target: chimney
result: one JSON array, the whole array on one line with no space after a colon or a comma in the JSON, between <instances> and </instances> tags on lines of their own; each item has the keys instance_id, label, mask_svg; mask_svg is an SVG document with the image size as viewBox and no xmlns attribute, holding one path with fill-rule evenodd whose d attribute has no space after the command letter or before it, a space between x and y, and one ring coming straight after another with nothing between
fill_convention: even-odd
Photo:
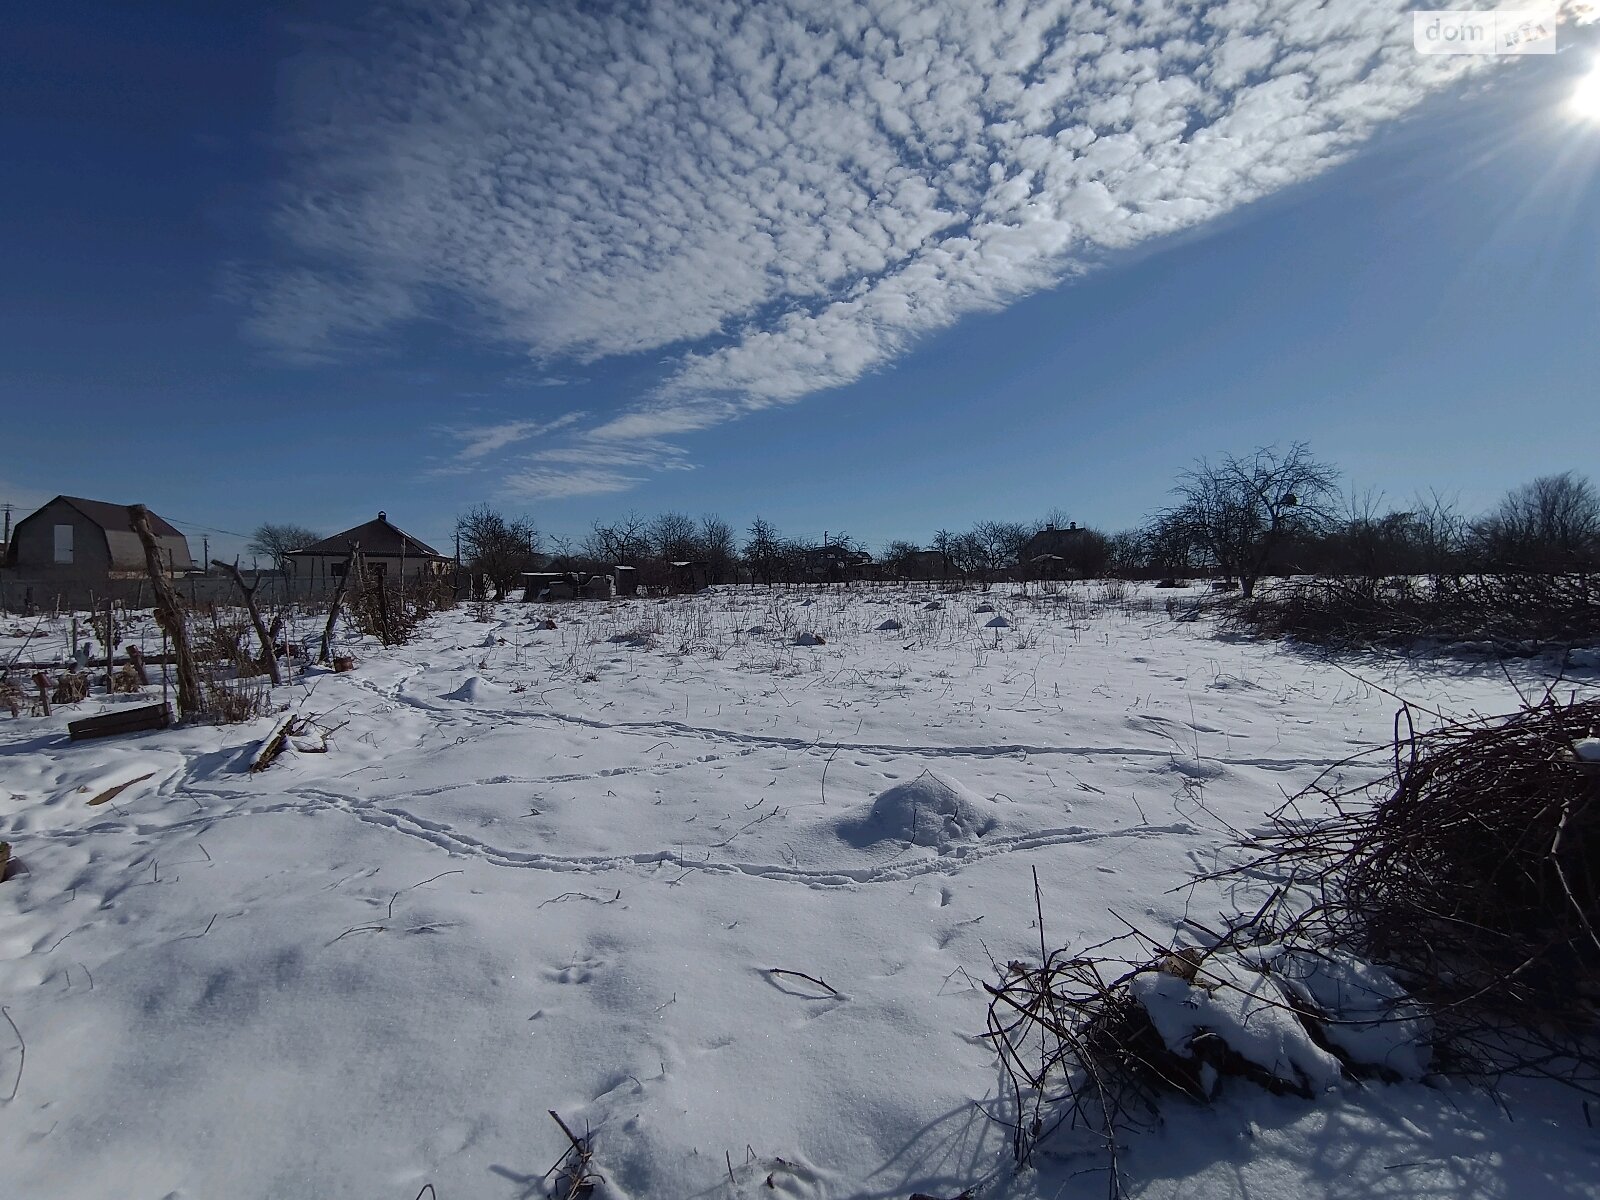
<instances>
[{"instance_id":1,"label":"chimney","mask_svg":"<svg viewBox=\"0 0 1600 1200\"><path fill-rule=\"evenodd\" d=\"M383 510L379 510L378 515L378 519L382 521L386 520L386 512Z\"/></svg>"}]
</instances>

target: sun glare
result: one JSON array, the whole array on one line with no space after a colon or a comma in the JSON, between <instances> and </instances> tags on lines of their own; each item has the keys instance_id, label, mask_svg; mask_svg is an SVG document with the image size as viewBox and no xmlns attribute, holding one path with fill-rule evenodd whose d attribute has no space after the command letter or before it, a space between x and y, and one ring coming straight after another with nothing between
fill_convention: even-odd
<instances>
[{"instance_id":1,"label":"sun glare","mask_svg":"<svg viewBox=\"0 0 1600 1200\"><path fill-rule=\"evenodd\" d=\"M1594 121L1600 122L1600 66L1596 66L1580 80L1570 98L1570 107L1576 115Z\"/></svg>"}]
</instances>

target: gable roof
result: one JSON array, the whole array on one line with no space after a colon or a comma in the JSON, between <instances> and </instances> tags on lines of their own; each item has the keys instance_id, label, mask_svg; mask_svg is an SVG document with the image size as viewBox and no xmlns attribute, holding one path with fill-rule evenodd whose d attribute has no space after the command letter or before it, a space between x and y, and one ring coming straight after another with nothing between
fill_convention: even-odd
<instances>
[{"instance_id":1,"label":"gable roof","mask_svg":"<svg viewBox=\"0 0 1600 1200\"><path fill-rule=\"evenodd\" d=\"M49 503L63 502L75 508L86 518L108 532L134 532L127 506L72 496L60 495ZM152 533L158 537L184 537L181 531L153 512L149 512L149 521Z\"/></svg>"},{"instance_id":2,"label":"gable roof","mask_svg":"<svg viewBox=\"0 0 1600 1200\"><path fill-rule=\"evenodd\" d=\"M352 544L359 543L362 553L370 556L447 559L431 547L406 533L388 521L385 512L380 511L377 518L342 532L323 539L301 549L290 552L290 556L347 555Z\"/></svg>"}]
</instances>

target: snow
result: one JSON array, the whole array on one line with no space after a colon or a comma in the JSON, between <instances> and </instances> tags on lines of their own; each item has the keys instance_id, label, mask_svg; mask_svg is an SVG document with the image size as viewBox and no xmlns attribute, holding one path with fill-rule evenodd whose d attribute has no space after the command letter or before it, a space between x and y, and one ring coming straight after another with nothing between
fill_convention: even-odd
<instances>
[{"instance_id":1,"label":"snow","mask_svg":"<svg viewBox=\"0 0 1600 1200\"><path fill-rule=\"evenodd\" d=\"M71 744L67 720L149 697L120 697L0 722L0 832L25 868L0 886L0 1000L27 1047L0 1021L0 1190L7 1199L351 1197L410 1200L428 1183L442 1200L543 1197L540 1175L566 1147L546 1109L593 1136L600 1200L717 1197L1059 1196L1102 1190L1093 1140L1065 1128L1017 1173L995 1059L981 1035L992 964L1039 955L1030 868L1038 868L1049 944L1083 947L1125 931L1120 916L1164 937L1251 898L1181 884L1291 793L1331 768L1330 785L1369 777L1346 757L1391 732L1395 692L1450 715L1513 710L1539 664L1510 664L1513 679L1465 663L1324 659L1214 636L1207 620L1173 623L1153 589L1116 604L1076 584L1004 600L1015 627L989 630L972 617L976 594L921 588L788 592L754 589L568 605L554 630L507 603L480 624L469 605L431 620L415 644L389 650L347 634L359 665L347 674L299 670L278 701L336 733L293 738L270 768L252 775L248 761L279 717ZM1179 1103L1121 1150L1131 1194L1142 1197L1491 1195L1595 1196L1600 1137L1567 1093L1519 1083L1508 1108L1467 1087L1346 1083L1274 1021L1257 971L1238 963L1234 987L1199 998L1205 1018L1247 1032L1254 1054L1327 1088L1311 1102L1224 1080L1211 1107ZM62 653L69 627L0 619L0 654L27 644ZM142 619L131 636L159 649L159 632ZM1393 1062L1410 1042L1366 1050ZM1174 1037L1197 1010L1171 1011Z\"/></svg>"},{"instance_id":2,"label":"snow","mask_svg":"<svg viewBox=\"0 0 1600 1200\"><path fill-rule=\"evenodd\" d=\"M1600 762L1600 737L1586 737L1575 742L1573 747L1575 755L1583 762Z\"/></svg>"}]
</instances>

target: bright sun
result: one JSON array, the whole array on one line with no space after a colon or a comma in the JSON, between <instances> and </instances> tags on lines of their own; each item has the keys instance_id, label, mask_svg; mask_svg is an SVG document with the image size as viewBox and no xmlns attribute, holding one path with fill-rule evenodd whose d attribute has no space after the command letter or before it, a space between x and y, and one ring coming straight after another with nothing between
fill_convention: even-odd
<instances>
[{"instance_id":1,"label":"bright sun","mask_svg":"<svg viewBox=\"0 0 1600 1200\"><path fill-rule=\"evenodd\" d=\"M1600 121L1600 67L1596 67L1580 80L1570 98L1570 109L1577 115L1591 120Z\"/></svg>"}]
</instances>

